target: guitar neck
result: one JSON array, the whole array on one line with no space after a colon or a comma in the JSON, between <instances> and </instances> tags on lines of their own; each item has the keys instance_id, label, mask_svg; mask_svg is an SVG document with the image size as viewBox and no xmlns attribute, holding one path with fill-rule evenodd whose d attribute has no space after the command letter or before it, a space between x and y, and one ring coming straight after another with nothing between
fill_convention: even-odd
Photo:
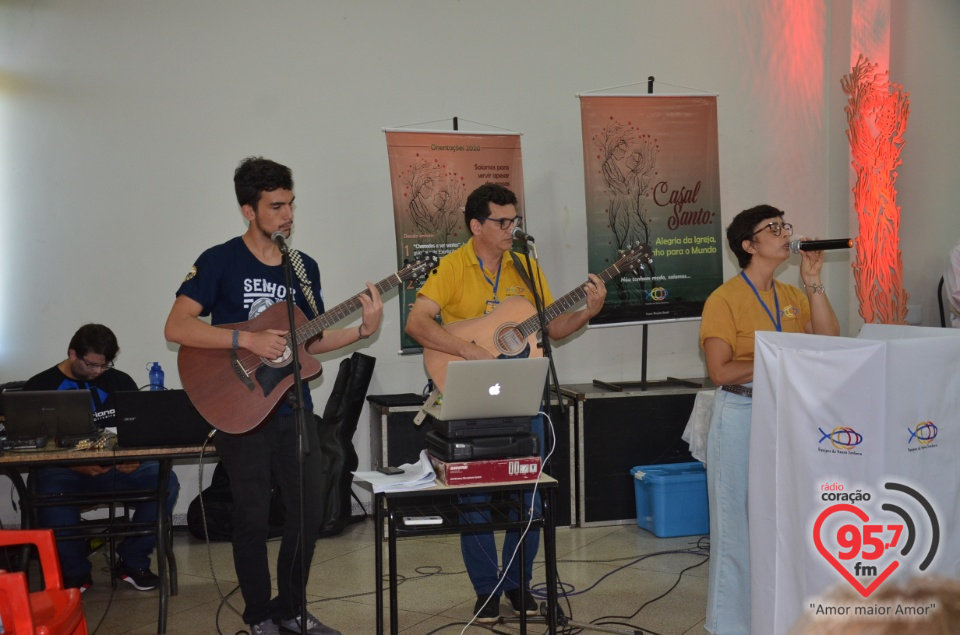
<instances>
[{"instance_id":1,"label":"guitar neck","mask_svg":"<svg viewBox=\"0 0 960 635\"><path fill-rule=\"evenodd\" d=\"M544 317L547 324L560 315L576 305L586 297L585 285L580 285L555 301L544 310ZM525 338L540 328L539 316L535 314L521 323L517 328ZM617 263L597 274L604 284L624 273L619 268Z\"/></svg>"},{"instance_id":2,"label":"guitar neck","mask_svg":"<svg viewBox=\"0 0 960 635\"><path fill-rule=\"evenodd\" d=\"M361 309L362 305L359 298L364 294L370 295L367 289L326 311L321 315L301 325L296 331L297 341L302 343L314 337L355 312ZM402 280L400 273L394 273L374 285L381 295L400 284Z\"/></svg>"}]
</instances>

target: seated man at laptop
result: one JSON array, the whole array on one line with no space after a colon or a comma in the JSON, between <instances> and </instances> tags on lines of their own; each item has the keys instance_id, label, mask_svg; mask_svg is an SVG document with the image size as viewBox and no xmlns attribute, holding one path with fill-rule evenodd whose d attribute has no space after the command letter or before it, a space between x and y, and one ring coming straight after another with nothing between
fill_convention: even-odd
<instances>
[{"instance_id":1,"label":"seated man at laptop","mask_svg":"<svg viewBox=\"0 0 960 635\"><path fill-rule=\"evenodd\" d=\"M512 230L522 220L517 211L517 197L512 191L500 185L485 183L469 195L464 210L464 221L472 236L466 244L444 257L419 292L407 320L406 333L426 348L444 352L468 360L492 359L493 355L483 347L449 333L435 321L439 314L445 324L492 314L501 301L512 296L521 296L534 303L533 292L526 280L535 280L545 307L552 303L553 298L538 266L534 263L530 275L520 273L516 265L522 266L510 250L513 244ZM500 583L501 574L493 532L481 532L461 535L461 547L466 567L477 596L474 612L478 623L493 623L499 621L499 594L505 593L515 612L519 612L522 596L528 615L537 613L536 603L528 590L539 542L539 530L531 530L524 541L526 581L519 581L519 564L514 555L519 539L519 531L507 532L504 540L502 560L505 579ZM560 315L548 323L547 334L553 340L565 338L582 327L603 307L606 289L599 277L591 274L585 286L586 308ZM537 416L532 427L533 433L543 436L543 421ZM539 499L534 505L539 510Z\"/></svg>"},{"instance_id":2,"label":"seated man at laptop","mask_svg":"<svg viewBox=\"0 0 960 635\"><path fill-rule=\"evenodd\" d=\"M90 390L95 425L101 428L115 426L114 392L122 390L137 390L137 385L129 375L113 368L113 361L120 350L116 337L109 327L97 324L86 324L75 333L69 344L67 359L29 379L22 390ZM159 474L158 462L103 464L42 467L35 471L36 491L41 494L62 492L67 493L149 489L156 488ZM150 555L156 544L155 536L126 537L117 547L119 559L115 566L116 575L139 590L154 589L160 581L150 569ZM85 590L93 584L86 540L57 540L57 547L65 586ZM80 524L80 507L42 507L39 514L40 526L48 528ZM135 505L134 522L156 521L156 503L144 502ZM179 491L179 484L175 474L171 472L169 480L168 513L171 513Z\"/></svg>"}]
</instances>

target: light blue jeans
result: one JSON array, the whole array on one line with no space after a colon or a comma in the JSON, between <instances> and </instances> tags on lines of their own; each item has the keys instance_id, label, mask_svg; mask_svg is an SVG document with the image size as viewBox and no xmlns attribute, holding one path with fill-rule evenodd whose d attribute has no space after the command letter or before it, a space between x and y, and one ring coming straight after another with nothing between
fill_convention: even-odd
<instances>
[{"instance_id":1,"label":"light blue jeans","mask_svg":"<svg viewBox=\"0 0 960 635\"><path fill-rule=\"evenodd\" d=\"M715 635L750 635L750 572L747 503L748 469L752 399L717 389L708 436L707 453L707 475L710 521L710 561L705 629Z\"/></svg>"}]
</instances>

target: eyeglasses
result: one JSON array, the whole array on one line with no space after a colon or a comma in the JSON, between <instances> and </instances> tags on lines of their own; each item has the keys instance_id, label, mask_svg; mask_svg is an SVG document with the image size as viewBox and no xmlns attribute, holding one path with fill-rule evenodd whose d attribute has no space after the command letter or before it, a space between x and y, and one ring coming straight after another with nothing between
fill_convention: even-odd
<instances>
[{"instance_id":1,"label":"eyeglasses","mask_svg":"<svg viewBox=\"0 0 960 635\"><path fill-rule=\"evenodd\" d=\"M761 232L769 228L774 236L779 236L785 231L789 235L793 235L793 226L789 223L771 222L753 233L752 236L755 236Z\"/></svg>"},{"instance_id":2,"label":"eyeglasses","mask_svg":"<svg viewBox=\"0 0 960 635\"><path fill-rule=\"evenodd\" d=\"M105 371L110 369L114 367L114 363L111 361L101 364L94 363L87 360L83 357L79 358L89 370L96 370Z\"/></svg>"},{"instance_id":3,"label":"eyeglasses","mask_svg":"<svg viewBox=\"0 0 960 635\"><path fill-rule=\"evenodd\" d=\"M501 230L506 230L514 226L520 226L522 222L522 216L519 215L512 218L495 218L491 217L477 218L482 223L486 221L490 221L498 223Z\"/></svg>"}]
</instances>

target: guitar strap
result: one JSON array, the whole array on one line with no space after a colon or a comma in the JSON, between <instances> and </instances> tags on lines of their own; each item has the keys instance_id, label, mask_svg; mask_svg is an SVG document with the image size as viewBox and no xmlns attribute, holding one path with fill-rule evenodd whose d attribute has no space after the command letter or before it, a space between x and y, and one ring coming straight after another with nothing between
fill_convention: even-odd
<instances>
[{"instance_id":1,"label":"guitar strap","mask_svg":"<svg viewBox=\"0 0 960 635\"><path fill-rule=\"evenodd\" d=\"M511 251L513 263L520 276L522 281L532 290L535 288L531 279L524 266L520 262L520 256L517 252Z\"/></svg>"},{"instance_id":2,"label":"guitar strap","mask_svg":"<svg viewBox=\"0 0 960 635\"><path fill-rule=\"evenodd\" d=\"M291 249L288 253L294 270L300 284L301 290L314 313L314 318L319 317L319 312L315 301L315 297L312 291L312 287L309 282L301 256L297 250Z\"/></svg>"}]
</instances>

